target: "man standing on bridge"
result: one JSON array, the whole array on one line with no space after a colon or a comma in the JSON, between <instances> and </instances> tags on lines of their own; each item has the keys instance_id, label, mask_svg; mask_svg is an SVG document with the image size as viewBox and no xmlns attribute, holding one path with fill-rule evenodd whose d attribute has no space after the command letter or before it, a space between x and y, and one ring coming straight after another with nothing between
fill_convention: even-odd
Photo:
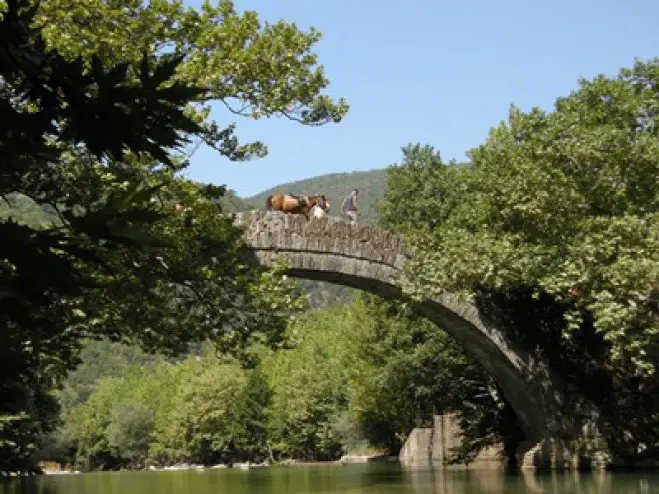
<instances>
[{"instance_id":1,"label":"man standing on bridge","mask_svg":"<svg viewBox=\"0 0 659 494\"><path fill-rule=\"evenodd\" d=\"M355 188L349 193L343 201L342 210L350 219L352 224L357 224L358 220L360 214L357 200L359 192L359 190Z\"/></svg>"}]
</instances>

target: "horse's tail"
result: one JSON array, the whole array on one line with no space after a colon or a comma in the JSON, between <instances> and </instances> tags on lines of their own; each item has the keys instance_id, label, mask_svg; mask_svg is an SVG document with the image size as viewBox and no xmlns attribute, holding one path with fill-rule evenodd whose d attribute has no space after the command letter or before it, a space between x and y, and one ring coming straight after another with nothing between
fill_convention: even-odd
<instances>
[{"instance_id":1,"label":"horse's tail","mask_svg":"<svg viewBox=\"0 0 659 494\"><path fill-rule=\"evenodd\" d=\"M271 195L267 197L265 203L265 210L268 211L272 211L272 200L273 196Z\"/></svg>"}]
</instances>

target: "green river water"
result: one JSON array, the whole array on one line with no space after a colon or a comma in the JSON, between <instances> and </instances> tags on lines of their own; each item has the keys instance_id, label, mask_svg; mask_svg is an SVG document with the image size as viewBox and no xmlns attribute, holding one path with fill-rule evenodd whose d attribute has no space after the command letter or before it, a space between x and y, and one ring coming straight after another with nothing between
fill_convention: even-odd
<instances>
[{"instance_id":1,"label":"green river water","mask_svg":"<svg viewBox=\"0 0 659 494\"><path fill-rule=\"evenodd\" d=\"M406 470L395 464L374 465L286 467L246 471L233 469L201 471L155 472L121 472L47 476L12 480L0 485L0 494L241 494L257 494L261 493L284 494L320 493L363 494L377 493L394 494L537 494L541 493L562 494L659 494L659 474L594 473L590 474L563 473L545 474L524 474L520 476L505 476L497 472L477 471L459 472L425 469Z\"/></svg>"}]
</instances>

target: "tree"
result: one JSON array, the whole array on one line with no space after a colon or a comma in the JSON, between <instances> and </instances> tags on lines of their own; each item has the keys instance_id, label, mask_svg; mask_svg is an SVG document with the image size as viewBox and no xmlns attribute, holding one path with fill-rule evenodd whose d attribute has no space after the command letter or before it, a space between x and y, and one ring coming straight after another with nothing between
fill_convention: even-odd
<instances>
[{"instance_id":1,"label":"tree","mask_svg":"<svg viewBox=\"0 0 659 494\"><path fill-rule=\"evenodd\" d=\"M659 60L652 60L621 71L617 78L598 77L580 81L579 89L557 101L553 112L532 109L528 114L512 107L507 121L492 129L485 143L469 153L473 165L461 171L434 161L420 172L409 162L391 172L394 189L401 188L389 198L422 197L438 220L432 229L408 222L409 238L417 253L409 268L417 283L410 293L420 295L446 290L461 292L508 324L513 338L533 351L538 350L556 371L599 411L598 423L618 459L657 452L657 406L642 399L657 392L656 368L659 358L657 305L659 300L659 218L658 211L659 141L656 104L659 93ZM424 190L407 176L427 176ZM534 312L540 317L534 325L525 313ZM406 150L405 157L423 152L421 148Z\"/></svg>"},{"instance_id":2,"label":"tree","mask_svg":"<svg viewBox=\"0 0 659 494\"><path fill-rule=\"evenodd\" d=\"M369 321L361 319L358 312L340 307L335 307L323 311L307 313L297 319L288 329L288 337L295 348L278 351L263 361L262 368L273 391L271 414L271 427L272 449L277 457L315 460L334 459L341 453L342 443L336 425L347 408L347 393L350 376L357 364L355 342L359 340Z\"/></svg>"},{"instance_id":3,"label":"tree","mask_svg":"<svg viewBox=\"0 0 659 494\"><path fill-rule=\"evenodd\" d=\"M262 461L272 455L268 442L270 419L270 409L273 392L259 367L249 371L245 384L234 405L234 413L233 446L239 459L251 461Z\"/></svg>"},{"instance_id":4,"label":"tree","mask_svg":"<svg viewBox=\"0 0 659 494\"><path fill-rule=\"evenodd\" d=\"M154 412L144 405L132 400L124 400L114 405L112 417L107 429L108 443L111 448L117 451L117 456L130 461L135 462L148 457L149 444L154 422Z\"/></svg>"},{"instance_id":5,"label":"tree","mask_svg":"<svg viewBox=\"0 0 659 494\"><path fill-rule=\"evenodd\" d=\"M0 198L16 192L57 213L57 222L44 227L19 224L10 217L0 217L0 297L3 309L0 313L0 392L3 404L13 402L17 383L35 389L58 381L76 362L81 338L107 336L114 340L138 342L147 349L178 353L192 341L213 339L222 350L236 350L250 343L258 327L264 330L258 339L274 345L281 341L282 318L289 307L264 305L260 296L281 284L279 277L265 276L249 267L242 253L241 234L228 217L220 217L214 199L222 190L198 187L178 177L189 163L185 147L195 139L211 146L227 159L243 160L266 153L263 144L239 145L232 124L223 129L209 117L208 101L221 100L233 113L259 118L278 114L310 126L340 120L348 108L343 100L336 103L321 93L328 82L310 49L320 36L313 29L308 34L285 22L261 26L254 12L237 13L229 1L197 11L179 3L156 0L148 2L89 0L1 0L0 5L0 112L4 116L0 131ZM31 444L48 426L46 421L32 428ZM2 412L35 416L29 409ZM2 422L3 438L12 427L10 422ZM176 211L175 202L184 204L186 212Z\"/></svg>"},{"instance_id":6,"label":"tree","mask_svg":"<svg viewBox=\"0 0 659 494\"><path fill-rule=\"evenodd\" d=\"M95 390L86 402L67 411L65 422L69 429L66 433L73 438L73 447L76 451L77 463L81 464L84 469L105 469L114 468L120 465L121 460L112 449L108 440L107 429L112 420L114 403L116 399L126 387L125 382L119 378L107 378L98 382Z\"/></svg>"},{"instance_id":7,"label":"tree","mask_svg":"<svg viewBox=\"0 0 659 494\"><path fill-rule=\"evenodd\" d=\"M465 190L463 175L469 171L470 165L444 164L439 153L432 146L407 145L402 149L403 157L401 164L392 166L387 169L387 189L382 199L377 204L379 214L378 225L397 232L413 234L419 232L427 233L450 217L457 206L462 200ZM411 201L414 201L414 208L410 207Z\"/></svg>"},{"instance_id":8,"label":"tree","mask_svg":"<svg viewBox=\"0 0 659 494\"><path fill-rule=\"evenodd\" d=\"M236 427L236 403L245 387L245 377L238 365L218 365L214 359L206 359L197 367L190 379L182 384L180 405L178 409L173 411L171 418L173 425L171 430L170 443L184 452L183 458L189 461L200 462L204 464L214 464L222 460L232 460Z\"/></svg>"},{"instance_id":9,"label":"tree","mask_svg":"<svg viewBox=\"0 0 659 494\"><path fill-rule=\"evenodd\" d=\"M0 403L2 403L2 415L0 419L0 475L5 475L12 471L27 474L37 471L36 453L40 450L40 439L42 435L53 431L57 424L58 404L51 391L48 380L33 379L29 384L23 383L13 383L2 388L0 395Z\"/></svg>"},{"instance_id":10,"label":"tree","mask_svg":"<svg viewBox=\"0 0 659 494\"><path fill-rule=\"evenodd\" d=\"M396 454L414 427L433 426L433 415L457 412L464 432L460 448L453 452L452 462L469 462L485 447L503 443L506 458L514 460L516 448L524 436L515 417L494 381L452 338L433 323L414 314L410 309L367 295L352 310L363 310L370 323L363 335L355 344L358 348L359 370L351 379L348 395L350 413L369 443Z\"/></svg>"}]
</instances>

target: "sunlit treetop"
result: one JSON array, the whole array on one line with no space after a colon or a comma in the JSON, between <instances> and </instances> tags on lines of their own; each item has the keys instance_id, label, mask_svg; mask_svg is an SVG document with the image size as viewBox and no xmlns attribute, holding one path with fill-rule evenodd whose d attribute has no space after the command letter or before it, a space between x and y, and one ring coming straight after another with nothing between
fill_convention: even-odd
<instances>
[{"instance_id":1,"label":"sunlit treetop","mask_svg":"<svg viewBox=\"0 0 659 494\"><path fill-rule=\"evenodd\" d=\"M420 284L416 287L422 295L445 289L473 293L479 291L509 291L524 287L549 295L568 307L566 339L580 332L585 317L592 317L595 328L610 345L610 357L621 370L627 366L642 374L654 373L659 359L659 58L622 70L616 78L603 76L581 81L577 90L557 100L553 111L511 109L508 120L493 128L484 143L470 152L471 166L459 167L443 164L432 147L406 147L403 164L392 169L383 220L408 234L419 250L411 268ZM412 213L405 215L398 205L408 197L416 199Z\"/></svg>"}]
</instances>

